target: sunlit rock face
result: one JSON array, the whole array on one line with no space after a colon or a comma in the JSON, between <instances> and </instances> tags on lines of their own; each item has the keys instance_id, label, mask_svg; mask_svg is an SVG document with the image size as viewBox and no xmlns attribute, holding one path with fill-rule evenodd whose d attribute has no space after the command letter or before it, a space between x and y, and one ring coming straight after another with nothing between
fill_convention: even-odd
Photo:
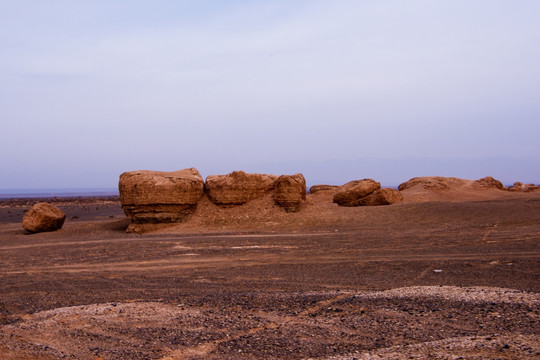
<instances>
[{"instance_id":1,"label":"sunlit rock face","mask_svg":"<svg viewBox=\"0 0 540 360\"><path fill-rule=\"evenodd\" d=\"M41 202L36 204L28 210L23 219L22 224L23 228L29 232L34 233L52 231L61 229L66 218L66 214L56 206L48 203Z\"/></svg>"},{"instance_id":2,"label":"sunlit rock face","mask_svg":"<svg viewBox=\"0 0 540 360\"><path fill-rule=\"evenodd\" d=\"M242 205L250 201L261 197L272 192L279 176L267 174L252 174L241 171L235 171L226 175L212 175L207 177L205 185L205 191L209 198L213 203L222 207L229 207Z\"/></svg>"},{"instance_id":3,"label":"sunlit rock face","mask_svg":"<svg viewBox=\"0 0 540 360\"><path fill-rule=\"evenodd\" d=\"M194 212L200 199L203 195L204 187L203 179L197 169L191 168L173 172L149 171L145 170L126 172L120 175L119 184L120 199L124 211L132 223L140 224L149 223L167 223L182 222Z\"/></svg>"},{"instance_id":4,"label":"sunlit rock face","mask_svg":"<svg viewBox=\"0 0 540 360\"><path fill-rule=\"evenodd\" d=\"M283 175L279 177L276 183L273 196L274 202L288 212L298 212L302 203L306 198L306 182L304 176L301 174L295 174L293 175Z\"/></svg>"},{"instance_id":5,"label":"sunlit rock face","mask_svg":"<svg viewBox=\"0 0 540 360\"><path fill-rule=\"evenodd\" d=\"M334 195L333 202L341 206L359 206L362 198L372 193L381 187L380 183L375 181L371 179L364 179L362 180L357 180L351 181L339 187L339 188Z\"/></svg>"}]
</instances>

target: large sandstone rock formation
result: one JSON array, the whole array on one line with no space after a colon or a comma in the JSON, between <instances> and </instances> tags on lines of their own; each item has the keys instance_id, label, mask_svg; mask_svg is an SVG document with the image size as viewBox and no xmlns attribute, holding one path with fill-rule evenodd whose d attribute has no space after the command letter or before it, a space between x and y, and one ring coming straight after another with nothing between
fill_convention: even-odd
<instances>
[{"instance_id":1,"label":"large sandstone rock formation","mask_svg":"<svg viewBox=\"0 0 540 360\"><path fill-rule=\"evenodd\" d=\"M373 206L388 205L401 202L403 199L403 195L398 191L394 189L390 188L382 188L376 190L370 194L362 198L357 201L358 206Z\"/></svg>"},{"instance_id":2,"label":"large sandstone rock formation","mask_svg":"<svg viewBox=\"0 0 540 360\"><path fill-rule=\"evenodd\" d=\"M204 183L200 173L194 168L172 172L148 171L144 170L127 172L120 175L119 184L120 200L125 213L133 223L139 224L150 223L163 223L182 222L195 211L198 202L203 195Z\"/></svg>"},{"instance_id":3,"label":"large sandstone rock formation","mask_svg":"<svg viewBox=\"0 0 540 360\"><path fill-rule=\"evenodd\" d=\"M495 188L501 190L507 190L507 188L498 180L490 176L488 176L475 181L474 184L479 187L484 188Z\"/></svg>"},{"instance_id":4,"label":"large sandstone rock formation","mask_svg":"<svg viewBox=\"0 0 540 360\"><path fill-rule=\"evenodd\" d=\"M302 203L302 201L306 199L306 182L304 176L301 174L297 174L293 175L283 175L279 177L275 185L273 197L275 202L278 206L283 207L288 212L298 212Z\"/></svg>"},{"instance_id":5,"label":"large sandstone rock formation","mask_svg":"<svg viewBox=\"0 0 540 360\"><path fill-rule=\"evenodd\" d=\"M226 175L212 175L207 177L205 185L205 191L211 201L216 204L223 207L228 207L242 205L252 200L256 199L272 192L279 176L266 174L251 174L240 171L235 171Z\"/></svg>"},{"instance_id":6,"label":"large sandstone rock formation","mask_svg":"<svg viewBox=\"0 0 540 360\"><path fill-rule=\"evenodd\" d=\"M63 226L66 216L64 212L54 205L47 203L38 203L31 207L27 212L22 221L22 225L25 230L35 233L39 232L54 231L59 229Z\"/></svg>"},{"instance_id":7,"label":"large sandstone rock formation","mask_svg":"<svg viewBox=\"0 0 540 360\"><path fill-rule=\"evenodd\" d=\"M355 180L342 185L334 195L333 198L333 202L341 206L360 206L360 199L374 192L375 190L380 189L380 183L375 181L371 179L365 179L361 180Z\"/></svg>"}]
</instances>

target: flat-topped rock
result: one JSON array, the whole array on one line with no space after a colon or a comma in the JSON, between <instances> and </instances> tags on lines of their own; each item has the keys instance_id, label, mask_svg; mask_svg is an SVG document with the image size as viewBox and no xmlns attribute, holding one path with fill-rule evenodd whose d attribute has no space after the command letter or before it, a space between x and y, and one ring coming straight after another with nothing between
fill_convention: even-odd
<instances>
[{"instance_id":1,"label":"flat-topped rock","mask_svg":"<svg viewBox=\"0 0 540 360\"><path fill-rule=\"evenodd\" d=\"M338 190L339 186L333 185L312 185L309 190L310 194L313 194L324 191L329 191L334 192Z\"/></svg>"},{"instance_id":2,"label":"flat-topped rock","mask_svg":"<svg viewBox=\"0 0 540 360\"><path fill-rule=\"evenodd\" d=\"M145 170L126 172L120 175L119 184L120 200L125 213L133 223L165 223L182 222L195 211L197 204L203 195L204 185L203 179L197 169L190 168L173 172L151 171Z\"/></svg>"},{"instance_id":3,"label":"flat-topped rock","mask_svg":"<svg viewBox=\"0 0 540 360\"><path fill-rule=\"evenodd\" d=\"M275 185L273 197L276 204L284 209L288 212L298 212L302 203L306 198L306 182L304 176L301 174L297 174L293 175L283 175L279 177Z\"/></svg>"},{"instance_id":4,"label":"flat-topped rock","mask_svg":"<svg viewBox=\"0 0 540 360\"><path fill-rule=\"evenodd\" d=\"M41 202L42 203L37 203L28 210L22 221L23 228L28 231L34 233L59 230L63 226L66 216L64 212L52 204Z\"/></svg>"},{"instance_id":5,"label":"flat-topped rock","mask_svg":"<svg viewBox=\"0 0 540 360\"><path fill-rule=\"evenodd\" d=\"M268 174L252 174L241 171L235 171L226 175L211 175L207 177L204 187L206 193L211 201L219 206L226 207L242 205L250 201L261 197L272 192L279 176Z\"/></svg>"}]
</instances>

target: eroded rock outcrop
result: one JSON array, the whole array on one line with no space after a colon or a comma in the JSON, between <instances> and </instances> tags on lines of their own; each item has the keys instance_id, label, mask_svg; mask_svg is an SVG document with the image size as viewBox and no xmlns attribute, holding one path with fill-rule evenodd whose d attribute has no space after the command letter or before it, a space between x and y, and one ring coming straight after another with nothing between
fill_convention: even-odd
<instances>
[{"instance_id":1,"label":"eroded rock outcrop","mask_svg":"<svg viewBox=\"0 0 540 360\"><path fill-rule=\"evenodd\" d=\"M228 207L242 205L250 201L261 197L272 192L279 176L267 174L252 174L241 171L235 171L226 175L212 175L207 177L204 187L206 193L211 201L216 204L223 207Z\"/></svg>"},{"instance_id":2,"label":"eroded rock outcrop","mask_svg":"<svg viewBox=\"0 0 540 360\"><path fill-rule=\"evenodd\" d=\"M475 181L474 184L479 187L484 188L495 188L501 190L507 190L507 189L502 183L502 182L490 176L488 176Z\"/></svg>"},{"instance_id":3,"label":"eroded rock outcrop","mask_svg":"<svg viewBox=\"0 0 540 360\"><path fill-rule=\"evenodd\" d=\"M51 204L42 202L36 204L29 209L22 220L22 225L25 230L34 233L52 231L59 230L63 226L66 216L64 212L57 207Z\"/></svg>"},{"instance_id":4,"label":"eroded rock outcrop","mask_svg":"<svg viewBox=\"0 0 540 360\"><path fill-rule=\"evenodd\" d=\"M355 180L347 183L339 187L333 197L333 202L341 206L359 206L362 198L374 192L376 190L381 188L380 183L375 181L371 179L364 179L362 180Z\"/></svg>"},{"instance_id":5,"label":"eroded rock outcrop","mask_svg":"<svg viewBox=\"0 0 540 360\"><path fill-rule=\"evenodd\" d=\"M301 174L297 174L293 175L283 175L278 178L274 188L273 198L276 204L284 209L288 212L298 212L302 203L306 198L306 182L304 176Z\"/></svg>"},{"instance_id":6,"label":"eroded rock outcrop","mask_svg":"<svg viewBox=\"0 0 540 360\"><path fill-rule=\"evenodd\" d=\"M532 183L526 184L521 183L523 182L514 182L514 184L508 188L509 191L514 192L529 192L536 191L539 187Z\"/></svg>"},{"instance_id":7,"label":"eroded rock outcrop","mask_svg":"<svg viewBox=\"0 0 540 360\"><path fill-rule=\"evenodd\" d=\"M403 199L403 195L397 190L390 188L382 188L376 190L370 194L362 198L357 201L358 206L373 206L390 205L396 203L400 203Z\"/></svg>"},{"instance_id":8,"label":"eroded rock outcrop","mask_svg":"<svg viewBox=\"0 0 540 360\"><path fill-rule=\"evenodd\" d=\"M508 188L509 191L514 192L523 192L523 185L525 185L521 182L514 182L514 184Z\"/></svg>"},{"instance_id":9,"label":"eroded rock outcrop","mask_svg":"<svg viewBox=\"0 0 540 360\"><path fill-rule=\"evenodd\" d=\"M466 180L458 178L452 177L428 176L430 177L416 177L409 180L399 185L398 189L401 191L414 187L420 187L427 190L436 190L441 191L448 190L452 187L461 186L465 184Z\"/></svg>"},{"instance_id":10,"label":"eroded rock outcrop","mask_svg":"<svg viewBox=\"0 0 540 360\"><path fill-rule=\"evenodd\" d=\"M203 195L204 185L203 179L197 169L190 168L174 172L150 171L146 170L126 172L120 175L119 184L120 200L125 213L133 223L139 224L152 223L167 223L182 222L195 211L197 204Z\"/></svg>"}]
</instances>

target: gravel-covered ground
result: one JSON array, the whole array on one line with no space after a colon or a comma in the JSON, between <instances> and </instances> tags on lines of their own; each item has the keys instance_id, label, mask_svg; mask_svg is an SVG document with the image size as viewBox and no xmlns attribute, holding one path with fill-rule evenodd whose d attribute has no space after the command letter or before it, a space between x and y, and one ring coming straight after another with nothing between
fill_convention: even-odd
<instances>
[{"instance_id":1,"label":"gravel-covered ground","mask_svg":"<svg viewBox=\"0 0 540 360\"><path fill-rule=\"evenodd\" d=\"M23 213L25 204L1 207L0 232L0 359L434 359L540 359L540 200L535 197L489 201L413 203L374 208L338 208L321 197L309 199L304 212L290 216L270 207L253 216L253 208L236 209L229 221L225 212L214 209L215 222L195 216L192 223L143 235L125 234L127 223L115 201L58 204L73 213L59 232L25 235L18 219L8 220L15 210Z\"/></svg>"}]
</instances>

